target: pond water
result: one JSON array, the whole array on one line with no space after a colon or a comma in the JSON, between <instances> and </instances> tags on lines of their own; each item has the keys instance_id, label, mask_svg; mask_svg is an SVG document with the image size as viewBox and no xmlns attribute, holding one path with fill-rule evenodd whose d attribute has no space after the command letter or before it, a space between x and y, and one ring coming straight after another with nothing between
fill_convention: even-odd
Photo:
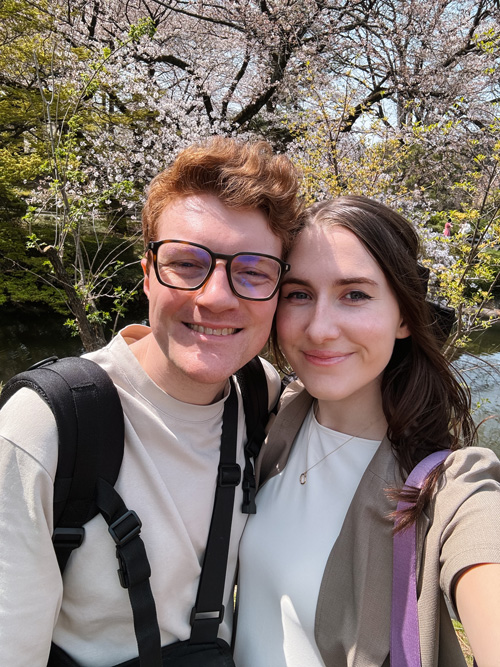
<instances>
[{"instance_id":1,"label":"pond water","mask_svg":"<svg viewBox=\"0 0 500 667\"><path fill-rule=\"evenodd\" d=\"M69 331L63 324L66 318L35 311L29 314L17 314L13 316L0 316L0 382L4 382L16 373L26 369L31 365L47 357L55 355L60 357L80 354L84 351L79 338L71 336Z\"/></svg>"},{"instance_id":2,"label":"pond water","mask_svg":"<svg viewBox=\"0 0 500 667\"><path fill-rule=\"evenodd\" d=\"M28 315L4 316L0 313L0 382L4 382L13 375L40 360L55 354L60 357L81 354L83 350L79 338L72 337L69 332L63 325L65 318L41 312L35 312ZM500 456L500 325L496 325L480 333L475 334L467 352L461 353L456 362L472 392L475 408L474 416L477 424L482 420L488 419L479 429L480 444L490 447Z\"/></svg>"},{"instance_id":3,"label":"pond water","mask_svg":"<svg viewBox=\"0 0 500 667\"><path fill-rule=\"evenodd\" d=\"M500 458L500 325L498 324L476 335L466 353L461 354L455 365L460 370L472 393L474 409L474 419L477 424L485 420L479 427L479 441L481 445L491 447Z\"/></svg>"},{"instance_id":4,"label":"pond water","mask_svg":"<svg viewBox=\"0 0 500 667\"><path fill-rule=\"evenodd\" d=\"M0 383L4 382L15 374L28 368L35 363L53 355L60 357L80 355L84 352L80 337L72 336L70 330L63 324L68 317L41 310L16 313L4 311L0 308ZM120 320L119 329L133 322L141 322L143 317L147 314L147 305L139 304L136 308L136 313L129 312L126 317Z\"/></svg>"}]
</instances>

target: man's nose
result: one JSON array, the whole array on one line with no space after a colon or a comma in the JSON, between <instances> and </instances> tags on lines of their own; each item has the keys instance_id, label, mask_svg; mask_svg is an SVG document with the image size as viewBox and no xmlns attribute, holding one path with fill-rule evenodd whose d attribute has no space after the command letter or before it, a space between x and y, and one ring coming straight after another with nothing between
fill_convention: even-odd
<instances>
[{"instance_id":1,"label":"man's nose","mask_svg":"<svg viewBox=\"0 0 500 667\"><path fill-rule=\"evenodd\" d=\"M232 290L227 276L226 263L224 260L217 260L216 265L211 275L207 281L199 290L196 299L197 303L206 307L215 312L221 311L237 307L240 301Z\"/></svg>"}]
</instances>

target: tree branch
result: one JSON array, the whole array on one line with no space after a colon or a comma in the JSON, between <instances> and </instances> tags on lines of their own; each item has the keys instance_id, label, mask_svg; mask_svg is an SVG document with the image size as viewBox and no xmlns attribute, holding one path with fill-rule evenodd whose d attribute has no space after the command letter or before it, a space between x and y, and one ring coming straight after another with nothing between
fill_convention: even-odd
<instances>
[{"instance_id":1,"label":"tree branch","mask_svg":"<svg viewBox=\"0 0 500 667\"><path fill-rule=\"evenodd\" d=\"M389 77L387 74L376 86L372 91L362 102L358 104L345 120L340 132L345 133L350 132L355 122L362 114L362 113L394 92L394 88L390 87L384 88L383 85Z\"/></svg>"},{"instance_id":2,"label":"tree branch","mask_svg":"<svg viewBox=\"0 0 500 667\"><path fill-rule=\"evenodd\" d=\"M198 19L205 22L228 27L237 31L243 33L245 32L244 28L232 22L222 19L218 19L200 14L181 9L161 0L156 0L157 4L175 13L183 14L192 18Z\"/></svg>"}]
</instances>

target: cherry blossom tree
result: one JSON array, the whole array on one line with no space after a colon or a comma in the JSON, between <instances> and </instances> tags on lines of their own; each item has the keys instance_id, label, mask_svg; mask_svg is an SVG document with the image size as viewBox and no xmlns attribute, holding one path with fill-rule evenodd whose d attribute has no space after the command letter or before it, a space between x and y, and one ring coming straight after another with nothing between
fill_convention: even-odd
<instances>
[{"instance_id":1,"label":"cherry blossom tree","mask_svg":"<svg viewBox=\"0 0 500 667\"><path fill-rule=\"evenodd\" d=\"M437 211L462 211L467 199L457 183L464 182L471 163L477 166L476 186L486 178L486 166L495 164L498 69L499 8L497 0L350 0L60 0L11 0L1 4L0 57L2 64L0 118L0 166L11 165L8 187L31 190L26 224L31 227L30 245L44 252L52 267L52 278L63 291L87 350L102 343L103 297L126 298L113 292L110 281L123 264L122 251L138 239L138 213L147 184L184 146L214 134L267 138L279 150L286 150L305 169L305 195L311 199L349 191L363 191L412 210L425 222ZM53 216L53 239L41 243L35 234L39 216ZM111 255L104 250L110 235L122 239ZM488 189L488 201L493 201L498 188L494 179ZM99 252L87 250L89 236Z\"/></svg>"}]
</instances>

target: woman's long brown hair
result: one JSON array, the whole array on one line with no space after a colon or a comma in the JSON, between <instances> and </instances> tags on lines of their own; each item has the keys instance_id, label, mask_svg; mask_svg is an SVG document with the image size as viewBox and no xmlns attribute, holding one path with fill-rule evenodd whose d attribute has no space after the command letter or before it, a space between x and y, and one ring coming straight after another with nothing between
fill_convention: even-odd
<instances>
[{"instance_id":1,"label":"woman's long brown hair","mask_svg":"<svg viewBox=\"0 0 500 667\"><path fill-rule=\"evenodd\" d=\"M346 196L315 204L305 211L303 219L304 226L320 225L324 227L342 226L355 234L374 258L384 273L397 299L403 320L411 332L411 337L396 341L391 359L383 374L382 385L383 408L388 424L388 435L403 478L407 477L415 465L429 454L437 450L458 448L475 444L476 431L471 415L469 390L442 353L439 326L435 319L435 312L426 300L426 286L419 263L420 245L419 237L410 223L397 212L378 202L362 196ZM390 490L392 499L403 499L416 502L413 508L401 512L398 518L398 531L414 522L430 500L442 470L442 463L428 479L422 490ZM273 332L273 347L277 361L284 360ZM300 243L300 234L296 242Z\"/></svg>"}]
</instances>

